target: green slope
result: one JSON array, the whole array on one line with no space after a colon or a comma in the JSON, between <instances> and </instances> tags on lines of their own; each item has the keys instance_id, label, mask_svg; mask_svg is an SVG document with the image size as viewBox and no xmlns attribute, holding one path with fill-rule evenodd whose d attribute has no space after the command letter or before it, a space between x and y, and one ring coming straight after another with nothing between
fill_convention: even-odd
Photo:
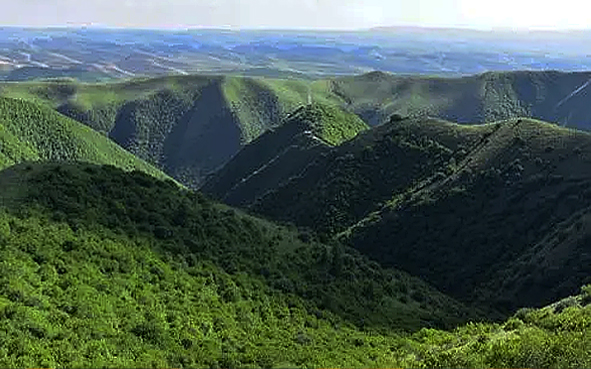
<instances>
[{"instance_id":1,"label":"green slope","mask_svg":"<svg viewBox=\"0 0 591 369\"><path fill-rule=\"evenodd\" d=\"M537 121L524 119L499 122L487 137L468 148L466 157L451 159L440 171L405 193L401 193L379 211L370 215L344 235L362 252L382 261L383 265L396 266L433 283L455 297L472 301L481 299L507 312L522 306L539 306L575 292L580 284L590 282L587 266L589 262L588 225L590 180L587 174L591 168L588 152L591 148L591 134L563 128Z\"/></svg>"},{"instance_id":2,"label":"green slope","mask_svg":"<svg viewBox=\"0 0 591 369\"><path fill-rule=\"evenodd\" d=\"M352 250L343 248L336 243L325 245L316 242L312 235L299 233L238 213L234 210L211 202L199 194L180 189L170 182L161 182L141 172L135 171L129 174L111 166L99 167L88 165L57 165L41 164L12 167L3 172L7 181L2 185L7 189L20 177L19 191L14 191L9 203L36 206L47 209L53 218L66 221L74 228L89 227L109 228L129 235L151 237L163 251L180 255L194 254L199 260L209 260L231 273L262 274L267 283L285 292L297 294L355 323L363 319L368 326L414 329L423 324L453 324L453 319L461 319L468 311L403 273L381 269ZM406 304L396 286L400 283L407 284L407 290L401 293L408 299ZM408 295L414 289L423 291L415 295L421 302ZM451 320L447 321L436 322L447 315ZM300 273L303 265L308 272Z\"/></svg>"},{"instance_id":3,"label":"green slope","mask_svg":"<svg viewBox=\"0 0 591 369\"><path fill-rule=\"evenodd\" d=\"M137 169L161 178L168 178L165 174L141 160L128 153L105 137L80 123L64 116L51 109L28 102L7 98L0 98L0 168L5 168L11 165L25 161L83 161L101 164L111 164L128 170Z\"/></svg>"},{"instance_id":4,"label":"green slope","mask_svg":"<svg viewBox=\"0 0 591 369\"><path fill-rule=\"evenodd\" d=\"M426 137L422 131L408 132L407 127L424 120L419 119L384 125L361 134L353 140L331 150L325 155L318 155L306 166L305 171L253 201L243 204L250 209L273 219L295 222L299 226L310 227L322 233L334 234L343 231L392 198L393 194L404 191L422 179L429 177L446 165L448 160L455 155L460 155L468 145L481 139L491 128L486 126L465 130L466 134L459 136L442 121L431 119L425 121L425 126L432 127L432 137Z\"/></svg>"},{"instance_id":5,"label":"green slope","mask_svg":"<svg viewBox=\"0 0 591 369\"><path fill-rule=\"evenodd\" d=\"M591 282L586 268L589 262L588 235L589 185L591 134L529 119L518 119L474 126L454 124L440 120L419 118L405 119L394 118L390 123L375 128L337 147L322 149L297 173L272 188L261 187L256 175L241 177L239 183L227 176L213 187L224 190L228 181L233 185L223 198L271 219L293 223L328 236L338 235L364 254L386 266L394 266L425 279L455 297L465 301L479 301L508 313L522 306L538 306L574 293L580 285ZM283 175L283 166L265 167L264 179Z\"/></svg>"},{"instance_id":6,"label":"green slope","mask_svg":"<svg viewBox=\"0 0 591 369\"><path fill-rule=\"evenodd\" d=\"M75 82L70 80L0 84L0 95L27 99L51 107L108 135L123 147L188 185L198 188L207 175L220 168L245 145L270 128L279 125L287 115L310 99L325 106L338 106L358 115L368 124L373 126L386 122L389 116L395 113L405 116L431 116L462 123L484 123L521 116L526 116L584 129L591 127L585 83L591 78L590 73L566 73L547 71L490 73L460 78L409 77L377 72L356 76L314 81L228 76L174 76L93 84Z\"/></svg>"},{"instance_id":7,"label":"green slope","mask_svg":"<svg viewBox=\"0 0 591 369\"><path fill-rule=\"evenodd\" d=\"M293 177L298 175L319 155L329 152L331 146L338 145L364 131L370 128L355 115L344 111L337 107L314 103L299 108L290 114L280 126L266 132L242 149L221 169L207 179L200 190L233 206L246 206L259 197L281 185Z\"/></svg>"},{"instance_id":8,"label":"green slope","mask_svg":"<svg viewBox=\"0 0 591 369\"><path fill-rule=\"evenodd\" d=\"M332 92L341 98L347 107L358 114L372 126L387 121L390 114L397 113L405 116L428 115L462 123L482 123L523 116L589 130L591 126L591 116L586 108L588 104L586 87L564 100L581 87L591 78L591 73L585 72L566 73L554 71L518 71L514 72L488 72L483 74L459 78L440 78L416 76L400 76L379 72L374 72L359 76L339 78L332 80Z\"/></svg>"},{"instance_id":9,"label":"green slope","mask_svg":"<svg viewBox=\"0 0 591 369\"><path fill-rule=\"evenodd\" d=\"M410 334L402 332L429 326L455 326L473 315L465 307L401 272L383 269L349 249L300 240L304 236L213 203L196 193L184 191L139 172L125 173L110 166L37 164L15 166L0 173L2 189L17 185L23 190L12 196L10 209L0 210L0 366L9 368L24 367L335 367L586 367L589 363L591 344L586 333L591 319L589 286L581 294L541 310L524 310L503 324L473 323L448 331L425 328Z\"/></svg>"}]
</instances>

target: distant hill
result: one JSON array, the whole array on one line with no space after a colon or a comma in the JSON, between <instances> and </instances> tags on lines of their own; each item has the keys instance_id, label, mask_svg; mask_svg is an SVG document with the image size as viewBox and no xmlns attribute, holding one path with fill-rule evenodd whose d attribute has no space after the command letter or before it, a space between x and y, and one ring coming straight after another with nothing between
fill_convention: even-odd
<instances>
[{"instance_id":1,"label":"distant hill","mask_svg":"<svg viewBox=\"0 0 591 369\"><path fill-rule=\"evenodd\" d=\"M170 178L163 173L142 160L137 158L94 130L49 108L25 101L0 97L0 169L26 161L81 161L99 164L110 164L128 170L136 169L161 178Z\"/></svg>"},{"instance_id":2,"label":"distant hill","mask_svg":"<svg viewBox=\"0 0 591 369\"><path fill-rule=\"evenodd\" d=\"M266 193L275 189L293 177L298 175L320 155L328 153L330 147L351 139L361 132L369 128L359 117L335 107L315 103L300 108L290 114L280 126L266 132L242 149L220 170L209 178L199 190L222 200L226 203L235 206L245 206Z\"/></svg>"},{"instance_id":3,"label":"distant hill","mask_svg":"<svg viewBox=\"0 0 591 369\"><path fill-rule=\"evenodd\" d=\"M348 108L356 112L370 125L376 125L387 121L389 116L395 113L405 116L428 115L460 123L484 123L516 117L529 117L587 130L591 128L591 116L586 108L589 98L587 81L591 80L591 73L587 72L566 73L555 71L536 72L532 71L518 71L514 72L489 72L477 75L458 78L453 78L414 76L401 76L380 72L373 72L363 75L334 79L332 83L332 91L343 99Z\"/></svg>"},{"instance_id":4,"label":"distant hill","mask_svg":"<svg viewBox=\"0 0 591 369\"><path fill-rule=\"evenodd\" d=\"M328 87L326 83L321 83L309 90L307 81L298 81L209 76L177 76L148 79L136 79L119 83L85 84L72 81L62 81L7 83L0 87L2 95L30 100L53 108L107 135L124 148L161 169L187 185L197 187L206 176L222 166L244 145L257 137L266 130L281 123L288 113L300 106L307 100L309 91L321 96ZM314 100L325 104L331 103L329 97L320 97Z\"/></svg>"},{"instance_id":5,"label":"distant hill","mask_svg":"<svg viewBox=\"0 0 591 369\"><path fill-rule=\"evenodd\" d=\"M53 108L108 135L123 147L187 185L197 189L208 175L219 169L243 147L267 130L282 123L290 112L311 101L326 105L337 106L357 115L371 126L386 123L392 114L410 117L430 116L461 123L484 123L517 117L530 117L585 130L591 128L591 116L588 110L587 82L591 79L591 73L531 72L492 72L460 78L439 78L423 76L407 76L376 72L355 76L319 80L256 78L195 75L137 79L114 83L87 84L70 81L7 83L0 84L0 95L30 100Z\"/></svg>"}]
</instances>

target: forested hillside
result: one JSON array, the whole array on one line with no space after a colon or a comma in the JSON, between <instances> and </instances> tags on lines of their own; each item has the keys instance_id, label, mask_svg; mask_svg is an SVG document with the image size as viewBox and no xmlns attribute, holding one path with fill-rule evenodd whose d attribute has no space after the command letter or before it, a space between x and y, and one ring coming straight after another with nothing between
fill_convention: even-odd
<instances>
[{"instance_id":1,"label":"forested hillside","mask_svg":"<svg viewBox=\"0 0 591 369\"><path fill-rule=\"evenodd\" d=\"M243 178L223 199L274 220L293 223L328 238L337 236L384 266L394 266L425 279L462 301L479 301L508 313L522 306L539 306L576 292L580 285L590 282L586 269L588 258L586 215L589 207L587 194L591 134L533 120L517 119L482 125L459 125L435 119L393 117L390 122L361 134L352 140L334 148L324 148L308 164L273 188L259 191L257 176ZM265 168L266 178L285 173L280 167ZM262 150L255 142L244 150ZM223 191L226 182L222 181L215 186Z\"/></svg>"},{"instance_id":2,"label":"forested hillside","mask_svg":"<svg viewBox=\"0 0 591 369\"><path fill-rule=\"evenodd\" d=\"M301 108L290 114L280 126L266 132L239 152L220 170L208 178L200 190L233 206L245 206L266 193L274 190L290 179L297 176L317 158L328 153L331 147L353 138L358 134L370 128L355 115L336 107L315 103Z\"/></svg>"},{"instance_id":3,"label":"forested hillside","mask_svg":"<svg viewBox=\"0 0 591 369\"><path fill-rule=\"evenodd\" d=\"M0 251L2 267L0 271L0 364L4 367L281 367L586 367L591 350L588 335L591 294L587 286L581 294L540 310L522 310L504 323L460 323L484 319L484 314L446 297L407 273L381 267L355 251L335 243L322 245L309 236L265 222L213 202L194 192L182 190L171 182L162 182L140 172L126 173L109 165L22 164L0 172L0 187L10 189L18 178L18 188L0 193Z\"/></svg>"},{"instance_id":4,"label":"forested hillside","mask_svg":"<svg viewBox=\"0 0 591 369\"><path fill-rule=\"evenodd\" d=\"M355 76L313 81L294 79L290 80L220 76L174 76L96 84L81 83L68 79L45 82L0 83L0 94L29 100L49 106L108 135L123 147L189 186L200 187L206 176L219 169L244 146L272 127L280 125L289 114L310 101L342 108L361 117L370 126L382 124L394 113L411 117L427 115L461 123L483 123L523 116L583 129L591 128L591 116L588 112L587 82L591 79L590 73L524 72L497 72L459 78L445 78L401 76L378 72Z\"/></svg>"}]
</instances>

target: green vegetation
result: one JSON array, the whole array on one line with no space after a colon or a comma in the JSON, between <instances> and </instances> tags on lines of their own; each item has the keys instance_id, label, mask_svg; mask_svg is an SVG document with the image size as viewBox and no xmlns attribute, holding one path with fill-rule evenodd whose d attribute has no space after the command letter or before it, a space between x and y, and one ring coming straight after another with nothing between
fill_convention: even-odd
<instances>
[{"instance_id":1,"label":"green vegetation","mask_svg":"<svg viewBox=\"0 0 591 369\"><path fill-rule=\"evenodd\" d=\"M523 310L504 323L471 323L445 332L434 327L452 328L462 321L477 318L469 310L404 273L383 269L353 251L336 244L328 245L315 242L312 235L294 232L214 203L195 192L187 191L139 172L126 173L110 166L41 164L23 164L0 172L0 185L7 190L18 176L20 192L7 200L7 191L0 194L1 204L12 204L0 214L0 366L9 368L24 367L466 367L587 367L591 349L587 328L591 319L591 285L579 295L540 310Z\"/></svg>"},{"instance_id":2,"label":"green vegetation","mask_svg":"<svg viewBox=\"0 0 591 369\"><path fill-rule=\"evenodd\" d=\"M523 306L540 306L576 292L579 286L591 282L585 267L590 263L587 252L591 183L586 174L591 170L588 152L591 147L591 134L529 119L518 119L474 126L454 124L436 119L394 117L390 123L375 128L337 147L316 149L313 159L293 172L286 172L282 166L268 165L261 169L240 154L228 166L229 170L236 167L255 168L256 174L233 178L230 172L221 171L215 182L202 188L229 203L239 205L273 220L292 223L320 234L323 239L339 238L384 266L395 267L421 277L461 301L475 301L508 314ZM262 152L269 143L256 143L243 152ZM261 186L269 178L283 178L272 188ZM247 158L256 162L256 154Z\"/></svg>"},{"instance_id":3,"label":"green vegetation","mask_svg":"<svg viewBox=\"0 0 591 369\"><path fill-rule=\"evenodd\" d=\"M340 97L347 107L359 115L371 126L387 121L392 114L396 113L406 116L423 116L427 115L462 123L483 123L518 117L530 117L588 130L591 120L584 94L577 94L563 101L569 95L588 81L591 76L589 73L565 73L554 71L517 71L513 72L489 72L479 75L457 78L449 78L414 76L400 76L379 72L374 72L358 76L340 78L332 80L331 92Z\"/></svg>"},{"instance_id":4,"label":"green vegetation","mask_svg":"<svg viewBox=\"0 0 591 369\"><path fill-rule=\"evenodd\" d=\"M266 132L244 148L237 154L221 169L207 179L200 190L233 206L246 206L262 195L275 189L299 174L320 155L329 151L332 145L338 145L364 131L370 128L355 115L335 107L314 103L299 108L289 115L279 127Z\"/></svg>"},{"instance_id":5,"label":"green vegetation","mask_svg":"<svg viewBox=\"0 0 591 369\"><path fill-rule=\"evenodd\" d=\"M383 265L396 266L425 279L460 300L483 301L508 313L522 306L539 306L576 292L578 286L591 282L585 268L590 261L587 253L591 182L586 174L591 168L587 153L591 146L591 135L532 120L521 119L501 122L490 126L494 130L468 148L464 157L454 156L429 177L415 186L395 195L389 203L350 229L343 236L365 254L380 259ZM465 281L458 285L457 279Z\"/></svg>"},{"instance_id":6,"label":"green vegetation","mask_svg":"<svg viewBox=\"0 0 591 369\"><path fill-rule=\"evenodd\" d=\"M295 222L298 226L310 227L319 232L332 235L345 230L392 198L393 194L405 191L423 179L431 176L465 147L478 140L492 129L486 125L467 129L437 120L414 119L400 121L378 127L361 134L353 140L333 149L325 155L318 155L299 173L261 196L241 205L273 219ZM215 188L223 189L223 182Z\"/></svg>"},{"instance_id":7,"label":"green vegetation","mask_svg":"<svg viewBox=\"0 0 591 369\"><path fill-rule=\"evenodd\" d=\"M164 179L166 175L130 154L103 136L89 128L48 108L20 100L5 98L0 98L0 168L5 168L16 163L33 160L52 161L82 161L100 164L110 164L128 170L137 169Z\"/></svg>"},{"instance_id":8,"label":"green vegetation","mask_svg":"<svg viewBox=\"0 0 591 369\"><path fill-rule=\"evenodd\" d=\"M344 111L339 108L316 103L302 107L293 112L288 118L286 124L293 121L311 130L313 134L326 142L330 145L335 146L351 139L361 132L369 128L362 120L355 115Z\"/></svg>"},{"instance_id":9,"label":"green vegetation","mask_svg":"<svg viewBox=\"0 0 591 369\"><path fill-rule=\"evenodd\" d=\"M585 129L591 120L583 95L579 94L562 101L590 78L588 73L528 72L486 73L481 75L458 78L410 77L374 72L364 75L313 81L298 79L251 78L234 76L173 76L102 83L81 83L71 79L0 84L1 96L24 99L45 105L108 135L120 145L190 187L199 187L207 176L219 169L243 147L271 128L280 125L289 113L311 100L326 107L342 108L357 115L371 127L383 123L394 113L405 117L432 116L463 123L484 123L521 116L535 117L543 120ZM204 148L200 153L190 153L192 147ZM222 137L224 131L231 134Z\"/></svg>"}]
</instances>

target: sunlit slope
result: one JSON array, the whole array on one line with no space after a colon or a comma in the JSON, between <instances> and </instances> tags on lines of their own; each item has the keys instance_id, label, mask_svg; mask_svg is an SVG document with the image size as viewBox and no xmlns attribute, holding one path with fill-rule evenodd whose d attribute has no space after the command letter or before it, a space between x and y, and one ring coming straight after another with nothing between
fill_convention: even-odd
<instances>
[{"instance_id":1,"label":"sunlit slope","mask_svg":"<svg viewBox=\"0 0 591 369\"><path fill-rule=\"evenodd\" d=\"M5 168L11 165L25 161L81 161L102 164L110 164L127 170L136 169L161 178L167 178L165 174L121 148L106 137L80 123L60 114L49 108L25 101L7 98L0 98L0 167Z\"/></svg>"},{"instance_id":2,"label":"sunlit slope","mask_svg":"<svg viewBox=\"0 0 591 369\"><path fill-rule=\"evenodd\" d=\"M490 72L478 75L459 78L442 78L418 76L400 76L378 72L357 76L334 79L332 83L332 92L341 98L347 106L358 114L367 122L372 125L386 121L391 114L396 113L404 116L429 115L461 123L482 123L517 117L528 117L584 129L591 129L591 115L586 107L589 105L588 82L591 78L591 73L584 72L568 73L553 71L517 71L515 72Z\"/></svg>"}]
</instances>

